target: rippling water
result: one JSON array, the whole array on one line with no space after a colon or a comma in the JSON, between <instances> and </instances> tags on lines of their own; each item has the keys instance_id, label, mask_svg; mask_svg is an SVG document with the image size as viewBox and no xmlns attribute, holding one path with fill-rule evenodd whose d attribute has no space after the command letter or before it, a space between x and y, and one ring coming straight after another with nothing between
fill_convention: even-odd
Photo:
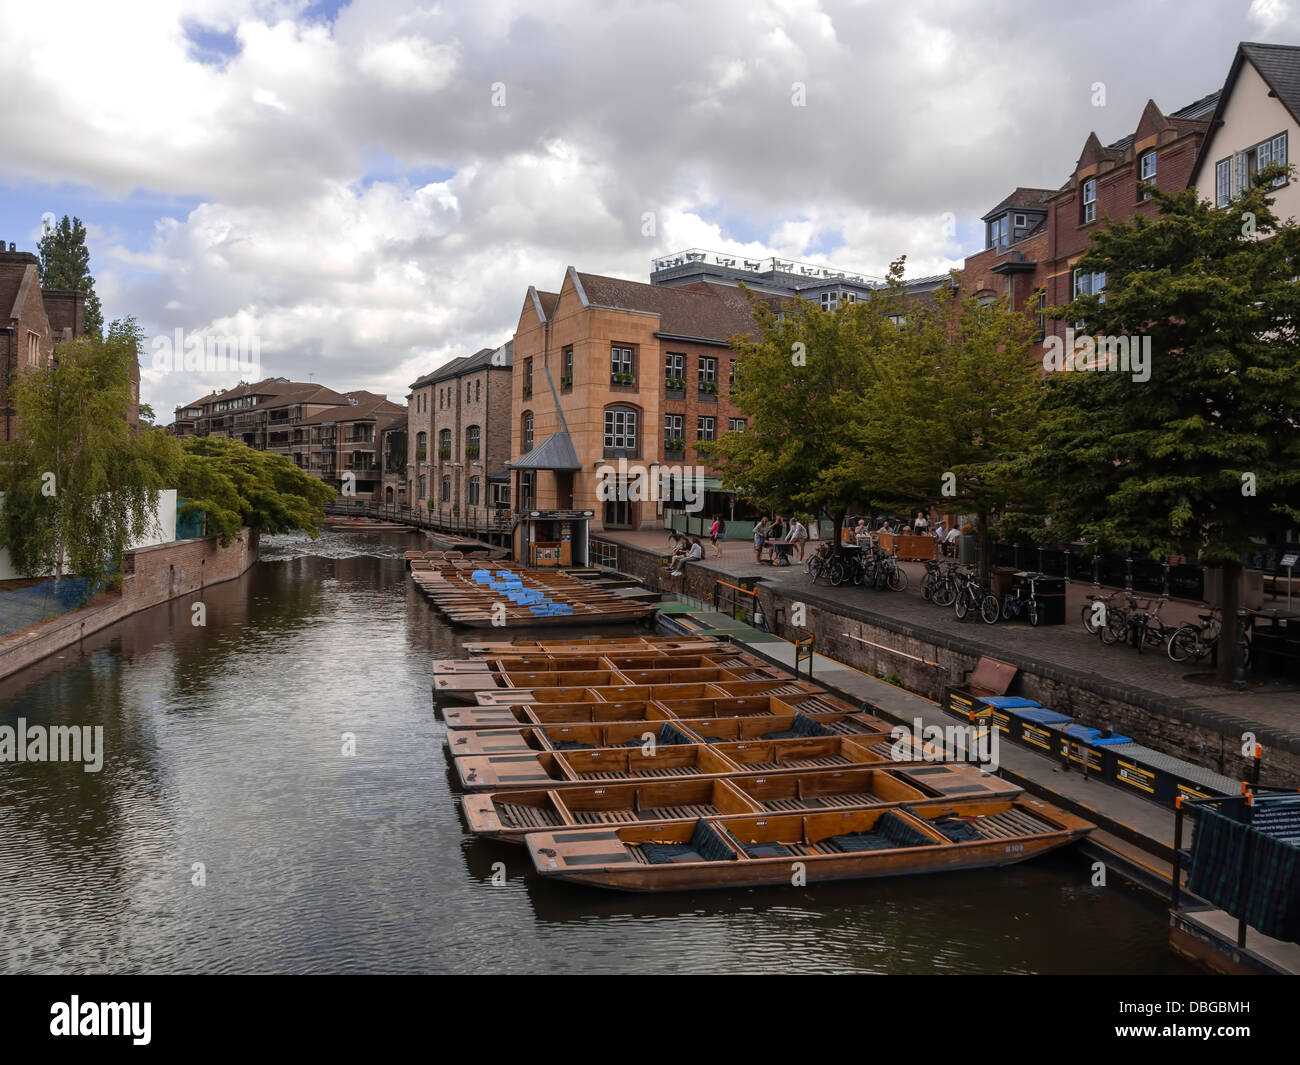
<instances>
[{"instance_id":1,"label":"rippling water","mask_svg":"<svg viewBox=\"0 0 1300 1065\"><path fill-rule=\"evenodd\" d=\"M264 537L262 561L242 579L207 589L207 626L192 626L189 599L160 607L87 641L87 653L48 660L0 684L0 723L103 725L106 751L101 773L66 764L0 764L0 972L827 972L1179 972L1187 969L1166 947L1166 919L1160 903L1122 887L1091 888L1085 859L1066 853L1007 870L885 881L646 898L539 881L528 875L522 849L471 840L464 831L430 694L432 656L454 652L460 643L410 587L400 554L420 541L404 534L327 533L313 543L304 537ZM342 755L345 733L355 737L356 756ZM504 863L505 884L492 884L495 863Z\"/></svg>"}]
</instances>

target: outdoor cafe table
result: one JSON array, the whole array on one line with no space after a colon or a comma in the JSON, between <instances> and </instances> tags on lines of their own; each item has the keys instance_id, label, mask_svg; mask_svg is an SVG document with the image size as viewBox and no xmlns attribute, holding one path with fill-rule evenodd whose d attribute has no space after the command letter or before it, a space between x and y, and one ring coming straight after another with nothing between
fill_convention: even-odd
<instances>
[{"instance_id":1,"label":"outdoor cafe table","mask_svg":"<svg viewBox=\"0 0 1300 1065\"><path fill-rule=\"evenodd\" d=\"M765 540L765 546L769 552L768 564L776 565L778 556L783 557L788 560L791 552L796 545L794 541L776 540Z\"/></svg>"},{"instance_id":2,"label":"outdoor cafe table","mask_svg":"<svg viewBox=\"0 0 1300 1065\"><path fill-rule=\"evenodd\" d=\"M1292 622L1300 619L1300 613L1276 608L1247 610L1246 626L1251 644L1250 666L1252 671L1267 675L1280 675L1295 672L1300 666L1300 642L1290 624L1283 626L1283 622ZM1267 628L1261 622L1269 622Z\"/></svg>"}]
</instances>

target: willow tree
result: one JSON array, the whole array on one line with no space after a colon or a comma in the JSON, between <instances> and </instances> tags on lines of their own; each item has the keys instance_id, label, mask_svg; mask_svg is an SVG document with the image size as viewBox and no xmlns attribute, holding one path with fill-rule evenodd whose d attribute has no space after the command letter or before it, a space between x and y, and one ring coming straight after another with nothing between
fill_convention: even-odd
<instances>
[{"instance_id":1,"label":"willow tree","mask_svg":"<svg viewBox=\"0 0 1300 1065\"><path fill-rule=\"evenodd\" d=\"M1193 553L1223 574L1224 639L1233 639L1243 556L1252 549L1251 536L1300 521L1300 301L1300 229L1277 220L1267 190L1284 172L1275 166L1222 210L1197 199L1194 189L1170 195L1153 188L1158 214L1115 223L1094 236L1090 250L1076 268L1106 274L1105 296L1080 296L1061 312L1063 317L1083 320L1087 334L1115 339L1080 345L1072 371L1053 374L1035 467L1045 486L1057 489L1056 513L1083 537L1164 556ZM1220 678L1227 679L1232 655L1219 658ZM1117 357L1119 340L1130 350L1126 364Z\"/></svg>"},{"instance_id":2,"label":"willow tree","mask_svg":"<svg viewBox=\"0 0 1300 1065\"><path fill-rule=\"evenodd\" d=\"M182 443L176 486L184 502L179 510L182 518L202 514L207 535L218 535L225 545L245 526L272 533L304 529L314 538L320 531L324 516L323 506L337 498L336 490L300 469L287 457L253 449L239 441L215 437L187 438Z\"/></svg>"},{"instance_id":3,"label":"willow tree","mask_svg":"<svg viewBox=\"0 0 1300 1065\"><path fill-rule=\"evenodd\" d=\"M155 531L157 491L173 486L177 455L174 444L161 429L134 429L126 420L132 394L132 367L137 361L141 334L132 319L112 323L104 338L89 336L58 344L47 366L20 371L15 382L16 435L0 449L0 490L5 495L0 511L0 543L9 550L14 566L23 574L119 579L125 546Z\"/></svg>"},{"instance_id":4,"label":"willow tree","mask_svg":"<svg viewBox=\"0 0 1300 1065\"><path fill-rule=\"evenodd\" d=\"M889 316L901 314L903 261L891 265L889 285L869 300L843 304L832 312L800 299L773 305L746 291L756 325L756 337L734 339L732 345L737 354L732 402L746 415L746 430L725 434L717 445L715 462L727 488L774 510L789 507L833 514L837 531L850 507L872 496L876 482L847 479L837 474L857 443L849 420L864 393L875 386L878 362L895 342L896 330ZM887 478L887 469L874 472Z\"/></svg>"}]
</instances>

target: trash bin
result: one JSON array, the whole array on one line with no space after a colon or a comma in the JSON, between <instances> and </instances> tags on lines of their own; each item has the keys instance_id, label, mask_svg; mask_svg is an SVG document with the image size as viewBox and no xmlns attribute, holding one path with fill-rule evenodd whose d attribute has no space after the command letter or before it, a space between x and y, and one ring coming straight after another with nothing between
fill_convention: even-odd
<instances>
[{"instance_id":1,"label":"trash bin","mask_svg":"<svg viewBox=\"0 0 1300 1065\"><path fill-rule=\"evenodd\" d=\"M1066 620L1066 598L1064 578L1048 576L1027 571L1014 574L1015 588L1022 590L1018 593L1027 596L1032 582L1040 625L1055 625L1064 624Z\"/></svg>"},{"instance_id":2,"label":"trash bin","mask_svg":"<svg viewBox=\"0 0 1300 1065\"><path fill-rule=\"evenodd\" d=\"M976 539L974 536L961 535L958 540L958 558L960 562L965 565L973 565L977 562Z\"/></svg>"},{"instance_id":3,"label":"trash bin","mask_svg":"<svg viewBox=\"0 0 1300 1065\"><path fill-rule=\"evenodd\" d=\"M1016 584L1016 579L1019 575L1015 567L1003 566L994 567L991 580L992 592L1000 602L1009 594L1011 594Z\"/></svg>"}]
</instances>

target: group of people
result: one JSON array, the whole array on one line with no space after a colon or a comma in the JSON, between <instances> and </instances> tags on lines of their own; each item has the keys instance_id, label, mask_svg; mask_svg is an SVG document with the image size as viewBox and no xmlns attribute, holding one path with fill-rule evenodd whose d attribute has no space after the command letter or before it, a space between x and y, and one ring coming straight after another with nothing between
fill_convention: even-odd
<instances>
[{"instance_id":1,"label":"group of people","mask_svg":"<svg viewBox=\"0 0 1300 1065\"><path fill-rule=\"evenodd\" d=\"M875 530L866 518L859 518L854 528L854 536L860 546L872 542L874 533L880 533L900 535L932 535L941 555L956 555L961 535L961 528L955 525L950 529L946 528L943 520L937 521L931 531L929 521L924 512L918 511L911 521L885 519L877 524Z\"/></svg>"},{"instance_id":2,"label":"group of people","mask_svg":"<svg viewBox=\"0 0 1300 1065\"><path fill-rule=\"evenodd\" d=\"M760 518L753 529L753 537L756 564L762 562L762 550L766 544L791 544L789 548L773 547L773 565L790 565L789 555L794 551L798 551L798 561L803 561L805 546L810 537L809 528L796 516L792 517L787 525L778 513L769 525L766 518Z\"/></svg>"},{"instance_id":3,"label":"group of people","mask_svg":"<svg viewBox=\"0 0 1300 1065\"><path fill-rule=\"evenodd\" d=\"M669 560L671 576L682 576L682 566L685 562L700 561L704 556L704 549L700 540L674 530L669 530L669 540L673 547ZM714 516L709 533L715 558L721 558L722 554L719 541L723 530L723 520L721 516Z\"/></svg>"}]
</instances>

